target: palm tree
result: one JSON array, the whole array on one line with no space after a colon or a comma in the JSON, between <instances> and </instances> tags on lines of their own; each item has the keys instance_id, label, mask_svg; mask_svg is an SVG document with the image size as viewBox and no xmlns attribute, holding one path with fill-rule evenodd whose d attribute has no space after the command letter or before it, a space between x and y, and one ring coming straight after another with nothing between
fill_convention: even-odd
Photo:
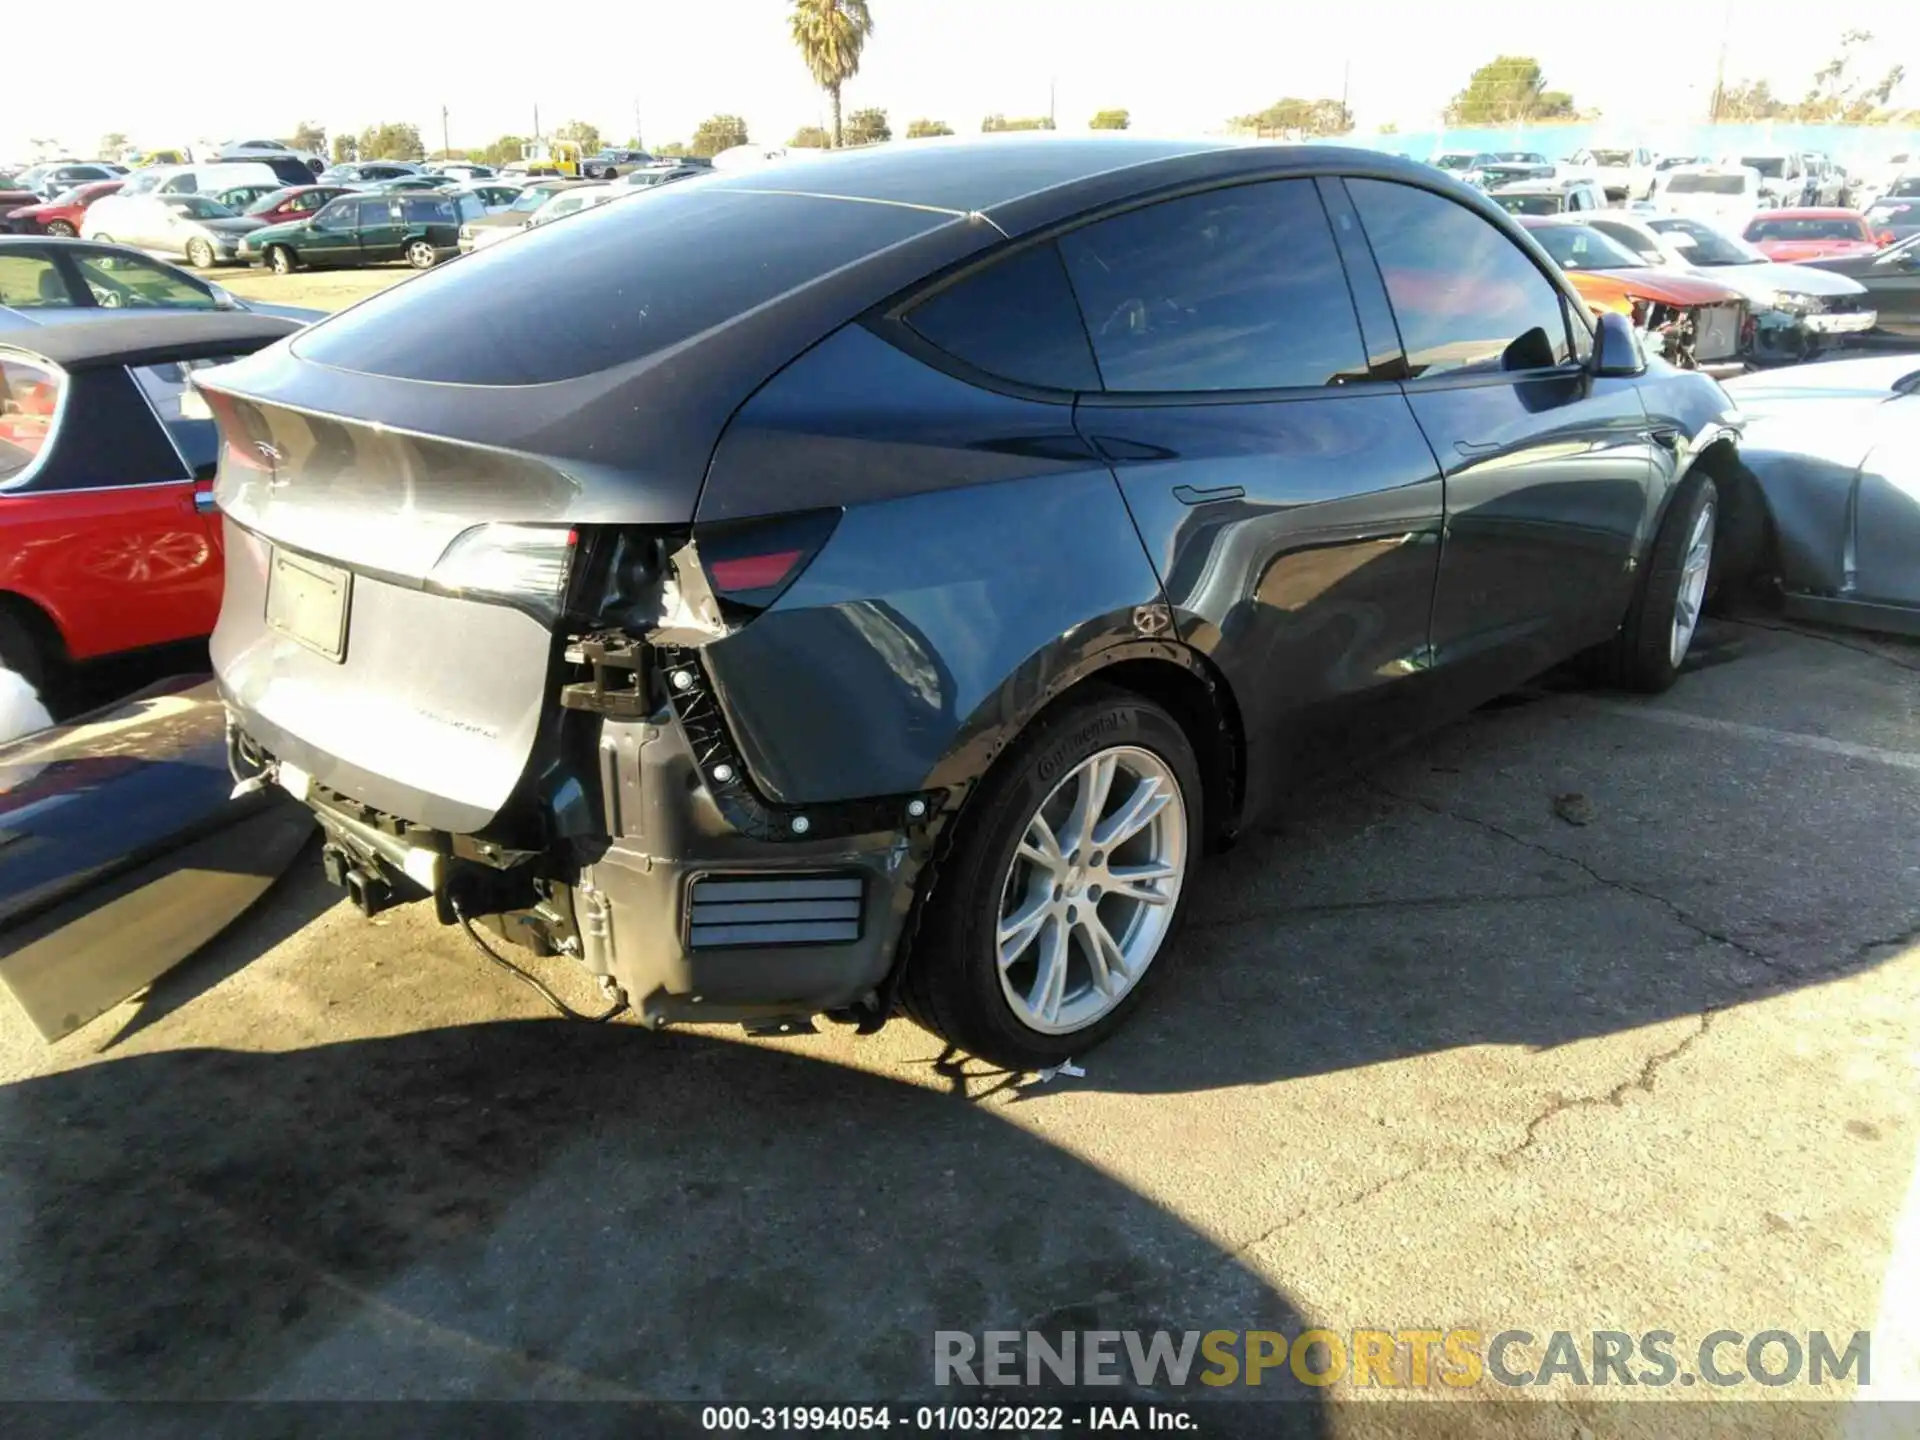
<instances>
[{"instance_id":1,"label":"palm tree","mask_svg":"<svg viewBox=\"0 0 1920 1440\"><path fill-rule=\"evenodd\" d=\"M817 84L827 92L831 100L833 145L837 148L844 143L841 106L841 87L857 74L864 42L874 29L866 0L794 0L790 23L792 36Z\"/></svg>"}]
</instances>

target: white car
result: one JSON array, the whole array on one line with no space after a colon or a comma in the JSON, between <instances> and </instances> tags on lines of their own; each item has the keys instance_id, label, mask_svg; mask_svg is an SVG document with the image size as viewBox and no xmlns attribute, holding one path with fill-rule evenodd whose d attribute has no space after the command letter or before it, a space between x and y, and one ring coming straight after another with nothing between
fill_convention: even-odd
<instances>
[{"instance_id":1,"label":"white car","mask_svg":"<svg viewBox=\"0 0 1920 1440\"><path fill-rule=\"evenodd\" d=\"M1569 214L1583 217L1606 209L1606 198L1596 182L1581 178L1553 178L1516 181L1491 187L1488 192L1489 198L1513 215L1542 216Z\"/></svg>"},{"instance_id":2,"label":"white car","mask_svg":"<svg viewBox=\"0 0 1920 1440\"><path fill-rule=\"evenodd\" d=\"M1757 149L1723 157L1722 165L1753 170L1759 176L1760 208L1794 207L1815 203L1809 200L1810 177L1801 153L1783 150Z\"/></svg>"},{"instance_id":3,"label":"white car","mask_svg":"<svg viewBox=\"0 0 1920 1440\"><path fill-rule=\"evenodd\" d=\"M1690 217L1609 212L1585 218L1585 222L1640 256L1651 266L1682 269L1711 279L1745 296L1755 320L1754 358L1763 361L1811 359L1842 337L1872 330L1878 317L1865 288L1847 277L1807 266L1774 262L1745 241Z\"/></svg>"},{"instance_id":4,"label":"white car","mask_svg":"<svg viewBox=\"0 0 1920 1440\"><path fill-rule=\"evenodd\" d=\"M493 223L469 223L461 227L459 242L462 253L471 253L582 210L596 207L621 196L639 193L628 187L611 183L577 185L548 193L535 190L525 191L510 207L493 213L498 219ZM518 223L512 223L510 217L525 215Z\"/></svg>"},{"instance_id":5,"label":"white car","mask_svg":"<svg viewBox=\"0 0 1920 1440\"><path fill-rule=\"evenodd\" d=\"M1577 151L1568 162L1571 167L1599 185L1610 202L1630 203L1652 199L1659 156L1645 146L1594 146Z\"/></svg>"},{"instance_id":6,"label":"white car","mask_svg":"<svg viewBox=\"0 0 1920 1440\"><path fill-rule=\"evenodd\" d=\"M129 198L108 217L113 228L106 232L93 220L92 207L82 216L81 238L97 240L107 238L168 258L182 257L197 269L239 262L242 238L263 225L259 220L243 218L230 208L200 194L141 194Z\"/></svg>"},{"instance_id":7,"label":"white car","mask_svg":"<svg viewBox=\"0 0 1920 1440\"><path fill-rule=\"evenodd\" d=\"M1659 205L1668 213L1693 217L1725 229L1740 230L1756 211L1770 207L1760 173L1751 167L1721 164L1680 166L1663 174L1658 194Z\"/></svg>"},{"instance_id":8,"label":"white car","mask_svg":"<svg viewBox=\"0 0 1920 1440\"><path fill-rule=\"evenodd\" d=\"M282 182L267 165L256 162L231 162L194 165L151 167L134 172L117 192L92 202L81 217L80 238L108 241L120 241L138 246L152 243L134 237L159 235L168 215L154 204L170 196L189 196L246 185L280 186Z\"/></svg>"}]
</instances>

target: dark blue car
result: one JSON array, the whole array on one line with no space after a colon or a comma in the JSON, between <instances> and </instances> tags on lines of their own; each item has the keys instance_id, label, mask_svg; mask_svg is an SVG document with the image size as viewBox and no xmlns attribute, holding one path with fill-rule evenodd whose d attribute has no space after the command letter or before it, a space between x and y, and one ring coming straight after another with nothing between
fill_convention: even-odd
<instances>
[{"instance_id":1,"label":"dark blue car","mask_svg":"<svg viewBox=\"0 0 1920 1440\"><path fill-rule=\"evenodd\" d=\"M1165 953L1204 855L1330 761L1401 737L1581 652L1612 683L1651 692L1673 683L1700 615L1719 527L1747 507L1728 400L1711 380L1648 361L1624 316L1596 321L1545 253L1496 205L1430 167L1351 149L1045 137L873 149L729 173L598 208L393 289L207 381L226 438L217 495L227 523L227 598L213 645L239 772L270 777L311 806L328 834L325 865L366 910L428 896L444 921L577 960L646 1019L785 1023L825 1011L874 1025L901 1008L965 1048L1017 1067L1078 1055L1121 1023Z\"/></svg>"}]
</instances>

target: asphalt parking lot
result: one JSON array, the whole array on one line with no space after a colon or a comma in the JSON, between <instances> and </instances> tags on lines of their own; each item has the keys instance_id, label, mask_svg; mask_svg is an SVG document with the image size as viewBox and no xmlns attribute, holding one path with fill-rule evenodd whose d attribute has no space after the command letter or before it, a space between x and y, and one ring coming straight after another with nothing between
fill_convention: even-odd
<instances>
[{"instance_id":1,"label":"asphalt parking lot","mask_svg":"<svg viewBox=\"0 0 1920 1440\"><path fill-rule=\"evenodd\" d=\"M1874 1330L1874 1393L1912 1382L1917 1257L1894 1243L1920 1140L1920 647L1722 621L1703 634L1693 673L1657 702L1542 686L1324 788L1212 866L1152 1005L1073 1077L1007 1077L958 1061L904 1020L868 1039L837 1028L769 1042L726 1028L661 1033L560 1021L416 905L366 923L306 863L206 952L66 1042L46 1048L10 1009L0 1019L0 1389L8 1398L145 1397L840 1399L926 1396L936 1328L1652 1330ZM1343 1382L1248 1433L1371 1434L1379 1412ZM1579 1435L1591 1401L1556 1379L1510 1432ZM1848 1413L1831 1406L1763 1433L1842 1434ZM531 962L578 1006L597 998L558 962ZM1680 1434L1664 1405L1623 1433Z\"/></svg>"}]
</instances>

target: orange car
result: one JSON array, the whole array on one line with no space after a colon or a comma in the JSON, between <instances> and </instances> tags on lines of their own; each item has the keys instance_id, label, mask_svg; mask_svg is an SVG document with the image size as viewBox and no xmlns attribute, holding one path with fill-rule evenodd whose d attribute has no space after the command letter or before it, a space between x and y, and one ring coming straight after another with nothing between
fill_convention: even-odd
<instances>
[{"instance_id":1,"label":"orange car","mask_svg":"<svg viewBox=\"0 0 1920 1440\"><path fill-rule=\"evenodd\" d=\"M1559 265L1595 314L1611 311L1629 316L1668 361L1685 368L1737 366L1753 346L1753 322L1742 294L1703 277L1647 266L1641 257L1574 217L1525 217L1520 220Z\"/></svg>"}]
</instances>

